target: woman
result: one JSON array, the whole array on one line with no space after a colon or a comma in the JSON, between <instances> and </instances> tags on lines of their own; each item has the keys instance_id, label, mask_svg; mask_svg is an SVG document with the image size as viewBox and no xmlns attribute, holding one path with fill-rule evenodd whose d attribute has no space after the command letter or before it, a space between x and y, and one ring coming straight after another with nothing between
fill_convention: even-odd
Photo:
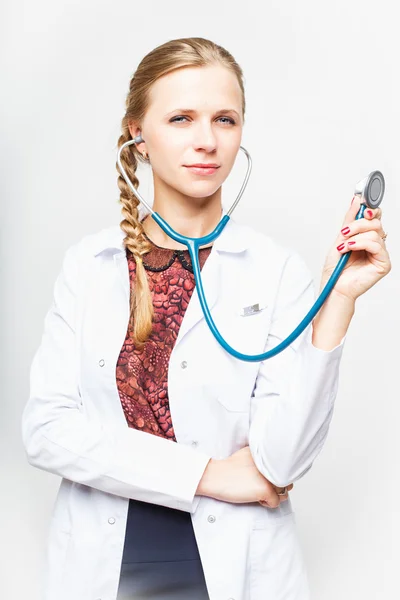
<instances>
[{"instance_id":1,"label":"woman","mask_svg":"<svg viewBox=\"0 0 400 600\"><path fill-rule=\"evenodd\" d=\"M46 316L43 338L32 363L30 397L23 414L23 439L30 464L63 477L51 520L45 600L203 599L220 600L306 600L310 596L288 490L310 469L327 436L338 387L339 365L348 326L354 314L356 299L390 271L391 265L384 241L380 208L366 211L365 219L354 221L360 205L357 197L349 207L342 228L325 262L320 285L325 284L343 252L354 250L335 288L313 322L286 351L260 364L234 360L214 339L201 314L188 250L168 237L149 215L138 213L137 200L119 174L123 219L120 224L87 236L67 250L54 291L54 301ZM150 163L154 180L154 209L181 234L198 238L212 231L222 216L221 187L231 170L241 143L245 106L242 71L228 51L201 37L166 42L145 56L131 80L119 145L141 134L144 141L123 150L123 164L135 186L138 161ZM267 236L231 220L212 246L199 249L206 297L221 332L235 349L254 354L274 347L296 327L316 299L312 277L302 258ZM249 318L242 317L242 308L258 303L261 309Z\"/></svg>"}]
</instances>

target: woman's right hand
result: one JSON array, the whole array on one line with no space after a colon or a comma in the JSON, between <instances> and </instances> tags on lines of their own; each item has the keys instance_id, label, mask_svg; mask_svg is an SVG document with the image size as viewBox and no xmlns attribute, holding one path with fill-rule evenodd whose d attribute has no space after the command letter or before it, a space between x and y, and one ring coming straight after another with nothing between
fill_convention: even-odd
<instances>
[{"instance_id":1,"label":"woman's right hand","mask_svg":"<svg viewBox=\"0 0 400 600\"><path fill-rule=\"evenodd\" d=\"M197 490L195 494L207 496L223 501L233 503L242 503L257 502L274 509L283 501L287 500L288 494L278 497L277 488L259 472L255 464L248 445L225 459L211 459L206 468ZM286 487L289 492L293 487L293 483Z\"/></svg>"}]
</instances>

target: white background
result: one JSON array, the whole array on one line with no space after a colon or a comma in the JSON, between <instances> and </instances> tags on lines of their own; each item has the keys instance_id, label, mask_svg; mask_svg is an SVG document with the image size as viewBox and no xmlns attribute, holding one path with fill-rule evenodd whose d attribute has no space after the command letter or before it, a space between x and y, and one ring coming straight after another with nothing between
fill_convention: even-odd
<instances>
[{"instance_id":1,"label":"white background","mask_svg":"<svg viewBox=\"0 0 400 600\"><path fill-rule=\"evenodd\" d=\"M19 433L21 413L28 396L30 363L40 340L44 315L50 305L54 281L66 248L86 234L121 221L115 165L117 144L129 81L141 58L156 45L177 37L202 36L225 46L242 66L245 76L247 111L242 143L253 157L253 169L247 190L234 216L299 251L312 269L317 287L324 258L339 231L356 183L378 168L386 178L383 221L393 265L392 272L358 300L342 360L340 386L328 441L310 472L295 485L291 494L315 600L391 599L397 597L400 529L398 498L400 396L399 391L399 208L400 124L398 3L387 0L372 2L358 0L262 2L203 2L35 0L3 0L0 11L2 121L1 126L1 374L1 529L0 596L8 600L39 600L47 529L59 478L27 465ZM224 205L233 201L245 172L246 160L241 152L223 192ZM142 194L152 197L149 174L140 173Z\"/></svg>"}]
</instances>

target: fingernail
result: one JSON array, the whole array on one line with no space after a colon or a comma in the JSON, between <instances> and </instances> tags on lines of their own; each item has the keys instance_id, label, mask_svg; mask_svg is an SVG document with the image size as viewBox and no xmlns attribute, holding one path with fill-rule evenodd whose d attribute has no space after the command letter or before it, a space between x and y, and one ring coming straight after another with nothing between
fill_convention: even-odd
<instances>
[{"instance_id":1,"label":"fingernail","mask_svg":"<svg viewBox=\"0 0 400 600\"><path fill-rule=\"evenodd\" d=\"M341 232L343 235L347 235L350 231L350 229L351 228L347 227L343 229L342 228Z\"/></svg>"},{"instance_id":2,"label":"fingernail","mask_svg":"<svg viewBox=\"0 0 400 600\"><path fill-rule=\"evenodd\" d=\"M351 203L352 204L355 198L355 196L353 196Z\"/></svg>"},{"instance_id":3,"label":"fingernail","mask_svg":"<svg viewBox=\"0 0 400 600\"><path fill-rule=\"evenodd\" d=\"M369 217L373 217L373 213L372 210L368 210L366 211Z\"/></svg>"},{"instance_id":4,"label":"fingernail","mask_svg":"<svg viewBox=\"0 0 400 600\"><path fill-rule=\"evenodd\" d=\"M357 242L353 241L350 241L349 240L348 245L353 245Z\"/></svg>"},{"instance_id":5,"label":"fingernail","mask_svg":"<svg viewBox=\"0 0 400 600\"><path fill-rule=\"evenodd\" d=\"M344 248L345 244L343 243L337 247L337 250L340 251Z\"/></svg>"}]
</instances>

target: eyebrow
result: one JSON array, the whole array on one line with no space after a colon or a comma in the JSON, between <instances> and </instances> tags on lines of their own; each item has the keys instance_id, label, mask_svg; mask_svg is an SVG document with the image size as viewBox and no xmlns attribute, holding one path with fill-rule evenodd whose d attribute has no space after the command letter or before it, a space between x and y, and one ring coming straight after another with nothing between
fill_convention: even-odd
<instances>
[{"instance_id":1,"label":"eyebrow","mask_svg":"<svg viewBox=\"0 0 400 600\"><path fill-rule=\"evenodd\" d=\"M196 110L187 108L177 108L172 111L165 116L168 116L172 114L172 113L177 111L179 112L183 112L192 114L196 114L197 112ZM223 114L234 113L240 118L239 114L236 110L232 109L222 109L215 112L218 114Z\"/></svg>"}]
</instances>

